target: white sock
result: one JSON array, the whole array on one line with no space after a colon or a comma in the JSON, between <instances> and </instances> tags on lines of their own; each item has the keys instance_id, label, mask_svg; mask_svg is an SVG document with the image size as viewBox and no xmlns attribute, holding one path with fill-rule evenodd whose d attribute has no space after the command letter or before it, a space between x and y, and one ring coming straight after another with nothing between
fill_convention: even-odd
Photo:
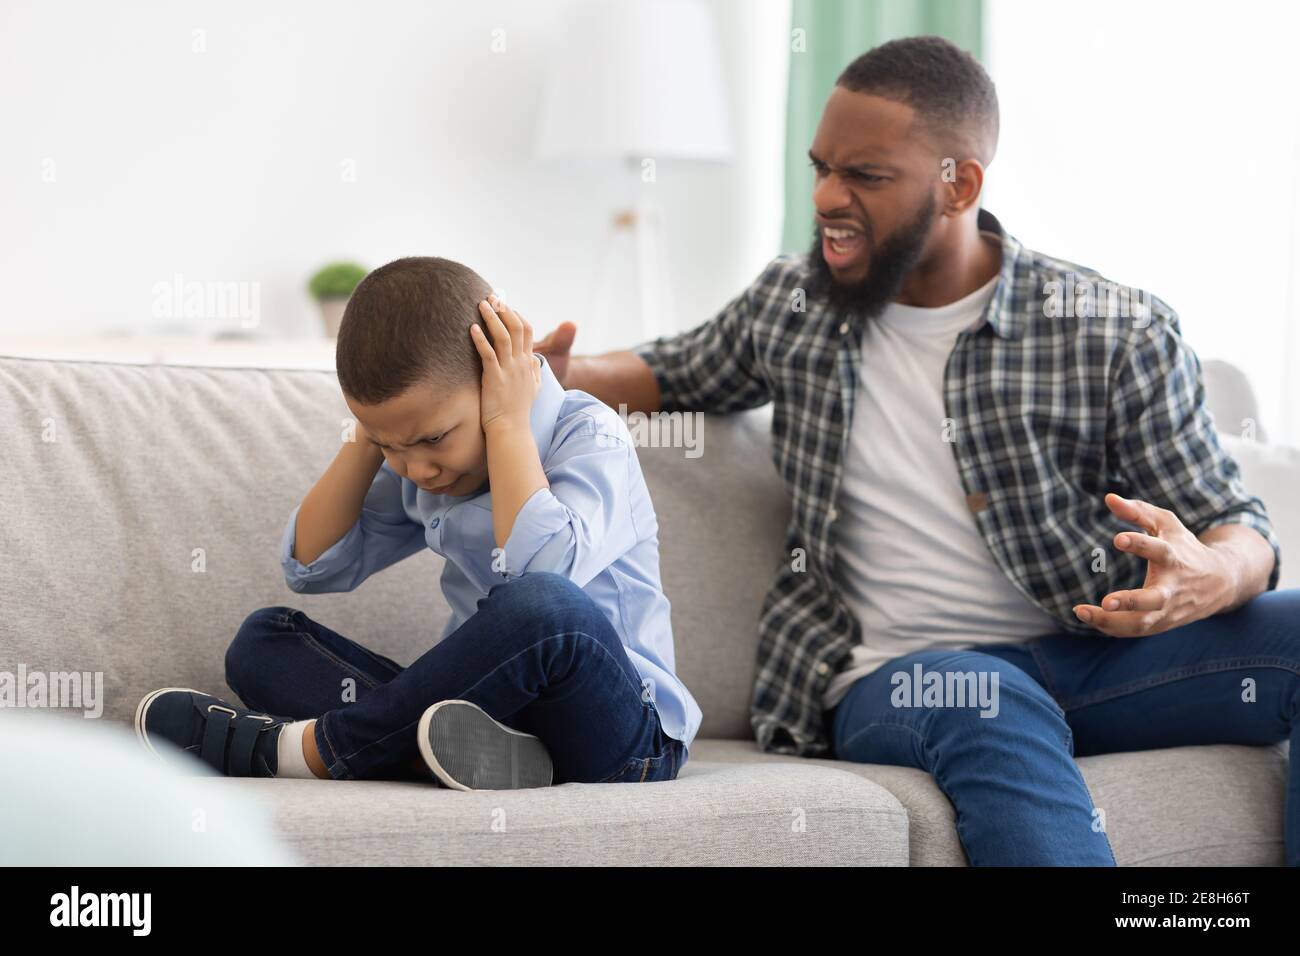
<instances>
[{"instance_id":1,"label":"white sock","mask_svg":"<svg viewBox=\"0 0 1300 956\"><path fill-rule=\"evenodd\" d=\"M308 766L303 750L304 733L312 721L296 721L283 726L277 741L277 777L318 779Z\"/></svg>"}]
</instances>

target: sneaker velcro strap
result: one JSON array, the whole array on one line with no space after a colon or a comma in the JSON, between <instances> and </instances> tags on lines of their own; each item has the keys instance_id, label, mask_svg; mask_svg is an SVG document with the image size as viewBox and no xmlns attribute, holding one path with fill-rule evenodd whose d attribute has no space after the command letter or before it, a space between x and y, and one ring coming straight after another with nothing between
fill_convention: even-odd
<instances>
[{"instance_id":1,"label":"sneaker velcro strap","mask_svg":"<svg viewBox=\"0 0 1300 956\"><path fill-rule=\"evenodd\" d=\"M204 709L205 727L200 752L201 759L221 773L226 773L226 744L230 723L234 720L235 712L229 708L218 705L209 705Z\"/></svg>"},{"instance_id":2,"label":"sneaker velcro strap","mask_svg":"<svg viewBox=\"0 0 1300 956\"><path fill-rule=\"evenodd\" d=\"M241 714L234 722L234 735L231 743L228 776L260 776L254 765L254 749L260 733L275 723L271 718L253 714Z\"/></svg>"}]
</instances>

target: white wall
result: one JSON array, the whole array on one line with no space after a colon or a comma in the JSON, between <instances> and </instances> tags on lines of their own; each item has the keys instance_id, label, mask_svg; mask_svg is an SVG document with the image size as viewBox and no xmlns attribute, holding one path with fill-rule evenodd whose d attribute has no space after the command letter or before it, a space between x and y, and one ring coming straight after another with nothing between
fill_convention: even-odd
<instances>
[{"instance_id":1,"label":"white wall","mask_svg":"<svg viewBox=\"0 0 1300 956\"><path fill-rule=\"evenodd\" d=\"M580 323L579 352L631 345L621 314L594 316L586 309L610 214L628 195L622 169L593 173L538 164L531 153L548 49L566 0L500 0L496 2L255 2L101 4L86 2L2 5L0 15L0 259L6 307L0 314L0 335L157 328L154 287L180 273L186 281L258 283L262 331L313 335L318 320L303 285L317 266L332 258L355 258L372 267L408 253L442 255L466 262L501 287L541 334L566 317ZM671 325L685 328L709 317L748 282L780 246L782 145L789 22L789 0L709 0L717 15L738 155L730 168L683 168L660 162L656 190L666 218L678 313ZM505 30L506 51L491 52L496 29ZM349 161L356 181L342 179Z\"/></svg>"},{"instance_id":2,"label":"white wall","mask_svg":"<svg viewBox=\"0 0 1300 956\"><path fill-rule=\"evenodd\" d=\"M1142 288L1164 299L1180 314L1184 335L1202 359L1227 358L1252 378L1271 440L1300 443L1300 196L1296 175L1300 170L1300 61L1294 49L1300 30L1300 6L1268 0L1239 0L1230 4L1185 0L1054 2L987 0L987 61L998 90L1003 122L998 154L990 168L984 203L1007 229L1032 248L1094 268L1118 282Z\"/></svg>"}]
</instances>

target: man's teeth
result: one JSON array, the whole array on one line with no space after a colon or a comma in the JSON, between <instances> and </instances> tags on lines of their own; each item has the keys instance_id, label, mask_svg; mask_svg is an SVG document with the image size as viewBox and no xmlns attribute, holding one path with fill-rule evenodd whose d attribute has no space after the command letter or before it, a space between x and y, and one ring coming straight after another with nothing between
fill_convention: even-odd
<instances>
[{"instance_id":1,"label":"man's teeth","mask_svg":"<svg viewBox=\"0 0 1300 956\"><path fill-rule=\"evenodd\" d=\"M830 243L830 248L836 253L841 255L849 253L855 246L855 242L859 238L859 234L856 230L848 229L824 227L823 234Z\"/></svg>"}]
</instances>

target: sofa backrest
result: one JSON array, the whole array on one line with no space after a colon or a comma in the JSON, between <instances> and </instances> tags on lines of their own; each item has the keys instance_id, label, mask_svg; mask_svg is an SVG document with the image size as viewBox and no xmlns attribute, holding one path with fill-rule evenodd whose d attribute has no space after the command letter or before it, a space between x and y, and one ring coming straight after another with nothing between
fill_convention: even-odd
<instances>
[{"instance_id":1,"label":"sofa backrest","mask_svg":"<svg viewBox=\"0 0 1300 956\"><path fill-rule=\"evenodd\" d=\"M699 702L704 714L701 735L715 737L752 738L749 710L755 672L760 608L783 557L783 540L790 517L790 501L770 457L771 406L730 416L704 415L699 417L699 454L680 447L648 447L639 441L639 456L659 521L661 579L671 604L678 673ZM659 419L660 435L675 423Z\"/></svg>"},{"instance_id":2,"label":"sofa backrest","mask_svg":"<svg viewBox=\"0 0 1300 956\"><path fill-rule=\"evenodd\" d=\"M277 549L287 516L332 459L349 415L332 372L138 365L0 357L0 639L0 672L102 671L105 715L126 720L142 693L162 685L192 686L224 694L223 651L248 612L267 605L291 605L404 664L416 658L441 632L449 612L437 589L442 560L427 550L371 578L352 594L299 595L284 586ZM678 671L704 710L703 736L749 738L748 706L754 673L759 608L779 561L790 505L769 458L770 407L736 416L705 416L700 455L682 447L644 446L638 450L660 522L661 575L672 606ZM1300 450L1223 439L1239 459L1247 488L1263 496L1283 543L1283 586L1300 586Z\"/></svg>"},{"instance_id":3,"label":"sofa backrest","mask_svg":"<svg viewBox=\"0 0 1300 956\"><path fill-rule=\"evenodd\" d=\"M0 672L103 671L105 716L127 720L140 696L157 686L189 686L227 694L223 673L224 650L247 614L263 606L290 605L402 663L413 661L440 634L449 614L437 588L442 559L427 550L369 579L352 594L300 595L285 587L277 551L287 516L334 457L349 413L332 372L127 364L0 357L0 406L5 428L0 464ZM704 710L703 736L747 737L759 608L779 558L789 507L767 453L769 410L705 419L701 455L680 447L644 447L638 450L659 517L662 578L673 609L678 671Z\"/></svg>"}]
</instances>

